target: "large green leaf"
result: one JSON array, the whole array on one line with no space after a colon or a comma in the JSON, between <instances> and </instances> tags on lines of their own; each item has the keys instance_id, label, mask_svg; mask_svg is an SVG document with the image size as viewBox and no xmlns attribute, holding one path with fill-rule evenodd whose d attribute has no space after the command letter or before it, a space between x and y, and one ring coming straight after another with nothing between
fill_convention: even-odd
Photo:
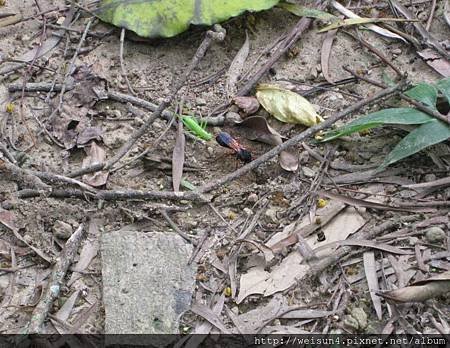
<instances>
[{"instance_id":1,"label":"large green leaf","mask_svg":"<svg viewBox=\"0 0 450 348\"><path fill-rule=\"evenodd\" d=\"M450 104L450 77L448 77L437 82L435 85L447 99Z\"/></svg>"},{"instance_id":2,"label":"large green leaf","mask_svg":"<svg viewBox=\"0 0 450 348\"><path fill-rule=\"evenodd\" d=\"M279 0L102 0L97 11L98 16L104 21L133 31L140 36L149 38L162 37L172 37L188 29L190 24L201 25L210 25L221 22L238 15L246 11L259 11L271 8L279 2Z\"/></svg>"},{"instance_id":3,"label":"large green leaf","mask_svg":"<svg viewBox=\"0 0 450 348\"><path fill-rule=\"evenodd\" d=\"M416 153L430 146L444 141L450 137L450 127L444 123L438 120L433 120L420 126L411 132L397 144L393 150L388 155L385 159L381 167L383 168L400 160Z\"/></svg>"},{"instance_id":4,"label":"large green leaf","mask_svg":"<svg viewBox=\"0 0 450 348\"><path fill-rule=\"evenodd\" d=\"M386 109L361 117L339 129L327 133L323 139L323 141L328 141L346 135L377 127L384 124L394 124L413 125L426 123L434 120L434 118L418 110L410 108L394 108L390 109Z\"/></svg>"},{"instance_id":5,"label":"large green leaf","mask_svg":"<svg viewBox=\"0 0 450 348\"><path fill-rule=\"evenodd\" d=\"M413 88L405 92L406 95L415 100L423 103L433 109L436 109L437 91L435 87L429 84L425 83L421 83Z\"/></svg>"}]
</instances>

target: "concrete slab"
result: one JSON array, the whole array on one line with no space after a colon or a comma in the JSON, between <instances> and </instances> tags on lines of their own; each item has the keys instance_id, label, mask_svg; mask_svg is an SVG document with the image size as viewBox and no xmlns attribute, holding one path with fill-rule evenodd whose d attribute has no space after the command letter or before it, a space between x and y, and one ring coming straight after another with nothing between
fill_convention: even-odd
<instances>
[{"instance_id":1,"label":"concrete slab","mask_svg":"<svg viewBox=\"0 0 450 348\"><path fill-rule=\"evenodd\" d=\"M187 266L193 247L185 242L182 238L173 233L147 233L132 231L117 231L103 234L101 244L103 287L103 298L105 309L105 334L171 334L178 333L178 319L181 313L189 309L195 284L196 265Z\"/></svg>"}]
</instances>

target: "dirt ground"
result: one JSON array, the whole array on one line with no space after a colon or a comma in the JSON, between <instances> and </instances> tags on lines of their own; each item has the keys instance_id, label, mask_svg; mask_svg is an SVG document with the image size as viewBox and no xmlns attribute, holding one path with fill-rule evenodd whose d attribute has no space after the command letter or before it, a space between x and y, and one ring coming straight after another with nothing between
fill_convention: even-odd
<instances>
[{"instance_id":1,"label":"dirt ground","mask_svg":"<svg viewBox=\"0 0 450 348\"><path fill-rule=\"evenodd\" d=\"M194 241L207 237L195 260L199 266L193 302L211 306L223 295L226 309L216 314L230 330L240 329L233 317L246 315L244 328L250 332L259 326L252 326L252 314L266 319L274 317L268 326L274 332L401 332L439 333L449 319L450 302L444 295L426 302L402 307L382 301L383 311L378 319L364 273L366 259L375 256L381 290L389 290L449 270L448 204L422 213L359 208L342 216L341 226L334 229L339 241L362 229L369 230L386 221L394 221L392 238L377 241L410 251L411 255L399 255L384 249L355 247L335 264L284 287L273 271L284 265L286 274L294 270L296 263L284 262L297 252L295 245L287 246L259 270L271 273L273 290L245 288L247 274L261 264L261 255L255 245L244 243L236 256L236 240L250 225L250 233L244 238L265 246L295 224L302 226L312 223L325 207L318 206L319 197L331 205L333 200L316 194L319 189L330 189L337 185L350 195L372 191L374 201L387 204L403 199L413 202L449 201L450 191L444 187L416 198L417 192L403 186L448 177L447 147L441 155L424 151L396 164L379 176L367 178L361 173L379 163L406 132L396 127L385 127L324 145L311 139L289 150L299 159L299 169L294 172L283 171L276 157L225 186L210 193L211 204L204 204L181 200L137 200L103 201L89 199L45 197L19 198L17 191L37 188L17 178L0 177L0 197L3 212L11 213L22 241L0 223L0 333L17 333L26 327L47 283L52 267L28 245L35 247L50 259L56 259L67 238L59 232L64 229L70 234L82 222L90 226L81 248L96 250L99 234L127 227L148 231L168 231L173 229L160 213L161 205L181 208L168 212L174 223ZM110 159L150 113L147 109L111 100L97 100L87 88L93 87L130 94L119 63L120 31L98 21L93 23L67 79L80 83L78 88L67 91L61 105L59 92L8 92L8 85L25 82L61 83L90 16L82 11L49 54L24 67L12 71L17 59L43 41L43 18L35 13L56 9L45 14L47 39L67 15L65 1L6 0L0 11L33 18L0 28L0 139L23 169L66 175L81 168L94 138ZM223 42L213 44L176 99L184 101L183 113L207 116L226 100L225 73L244 41L247 30L250 41L250 52L243 70L251 68L259 55L300 19L276 7L260 13L245 14L222 24L228 34ZM158 104L170 94L173 81L182 75L204 36L205 28L194 28L174 38L146 41L125 39L123 65L136 97ZM102 304L101 254L95 252L77 279L73 280L69 271L60 295L53 305L43 330L49 332L103 333L104 310ZM167 121L160 118L155 121L119 165L151 146L147 157L160 158L159 164L140 159L110 174L101 189L113 190L172 191L171 162L176 133L172 127L155 143L167 126ZM303 88L324 82L320 60L323 35L316 33L321 24L315 23L273 67L261 82L287 82ZM342 69L344 64L372 79L385 82L396 78L392 70L351 37L339 31L334 42L329 63L331 78L337 81L351 76ZM234 171L243 165L215 142L194 141L186 140L185 166L195 170L184 172L183 178L197 187ZM388 40L368 30L360 30L361 35L378 49L413 82L435 82L442 77L417 56L415 48L399 41ZM307 97L325 119L380 89L363 81L322 90ZM241 128L227 124L208 128L213 135L223 130L235 135L256 158L270 150L272 146L247 139ZM443 16L444 2L438 0L436 13L429 31L440 41L449 40L450 29ZM389 8L376 9L377 0L362 2L351 1L344 6L374 6L370 9L353 9L362 16L392 16ZM272 313L277 305L310 308L315 315L279 318ZM284 137L290 138L304 130L303 126L283 124L268 116L268 123ZM181 333L193 332L203 318L187 313L180 321ZM429 2L408 7L422 20L428 20ZM353 116L401 103L391 99L360 110ZM442 240L427 241L426 230L434 227L446 232ZM59 317L54 316L76 291L78 296L68 312ZM241 289L235 295L228 267L237 258L234 278ZM75 134L87 128L98 133L83 142ZM68 185L42 180L54 187L67 190ZM313 154L324 156L328 167L324 176L324 163ZM439 156L445 165L439 169L433 159ZM437 252L448 252L444 258L432 259ZM398 271L406 276L399 284ZM1 271L16 267L21 269L15 272ZM401 220L416 213L417 219ZM321 177L318 188L311 184ZM51 137L64 145L58 147ZM62 112L52 113L60 105ZM269 116L264 110L257 115Z\"/></svg>"}]
</instances>

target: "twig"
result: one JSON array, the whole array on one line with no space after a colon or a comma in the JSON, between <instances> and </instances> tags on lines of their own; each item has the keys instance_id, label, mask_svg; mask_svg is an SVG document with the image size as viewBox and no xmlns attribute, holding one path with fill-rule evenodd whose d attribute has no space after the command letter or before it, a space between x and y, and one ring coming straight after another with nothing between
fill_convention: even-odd
<instances>
[{"instance_id":1,"label":"twig","mask_svg":"<svg viewBox=\"0 0 450 348\"><path fill-rule=\"evenodd\" d=\"M194 245L195 246L196 244L194 240L193 240L182 231L180 229L176 224L169 216L166 210L165 209L161 209L160 212L161 214L170 226L172 227L175 232L188 242Z\"/></svg>"},{"instance_id":2,"label":"twig","mask_svg":"<svg viewBox=\"0 0 450 348\"><path fill-rule=\"evenodd\" d=\"M359 31L357 31L357 36L355 36L349 32L345 31L346 34L354 38L354 39L359 41L363 46L367 48L383 61L386 64L393 69L400 78L404 76L404 74L386 57L384 55L381 51L377 49L373 46L360 35Z\"/></svg>"},{"instance_id":3,"label":"twig","mask_svg":"<svg viewBox=\"0 0 450 348\"><path fill-rule=\"evenodd\" d=\"M37 83L27 83L24 85L15 83L8 85L8 91L11 93L17 92L22 90L22 87L25 92L50 92L48 91L61 92L64 85L60 84L56 84L44 82L39 82ZM74 86L75 85L71 84L66 84L65 91L73 90ZM53 90L52 88L53 85Z\"/></svg>"},{"instance_id":4,"label":"twig","mask_svg":"<svg viewBox=\"0 0 450 348\"><path fill-rule=\"evenodd\" d=\"M411 98L403 93L399 93L400 98L414 105L418 109L429 115L446 123L450 125L450 120L446 117L437 111L432 109L421 103ZM376 86L382 88L388 87L383 83L373 80L361 75L347 67L342 68L347 71L359 79Z\"/></svg>"},{"instance_id":5,"label":"twig","mask_svg":"<svg viewBox=\"0 0 450 348\"><path fill-rule=\"evenodd\" d=\"M123 57L124 43L126 29L122 27L120 38L120 50L119 54L120 64L122 75L127 85L128 89L131 94L135 96L136 94L131 85L124 67L124 61Z\"/></svg>"},{"instance_id":6,"label":"twig","mask_svg":"<svg viewBox=\"0 0 450 348\"><path fill-rule=\"evenodd\" d=\"M52 113L49 118L50 122L52 122L57 113L60 111L64 100L64 94L66 91L67 86L67 81L69 77L73 72L74 65L80 51L84 42L86 39L87 34L92 23L92 19L90 19L87 24L83 33L82 37L81 37L74 54L69 65L69 66L66 71L62 84L62 86L59 97L59 101L58 105L54 111Z\"/></svg>"},{"instance_id":7,"label":"twig","mask_svg":"<svg viewBox=\"0 0 450 348\"><path fill-rule=\"evenodd\" d=\"M259 81L272 67L289 49L300 37L309 27L313 21L313 20L309 18L303 17L298 22L292 29L289 33L286 38L283 42L281 46L265 64L241 87L237 93L238 96L244 96L248 94ZM319 10L323 10L326 6L326 1L316 1L313 7Z\"/></svg>"},{"instance_id":8,"label":"twig","mask_svg":"<svg viewBox=\"0 0 450 348\"><path fill-rule=\"evenodd\" d=\"M432 0L432 6L431 4L430 14L425 27L426 30L429 31L431 26L435 11L436 5L436 0ZM447 1L449 0L445 0Z\"/></svg>"},{"instance_id":9,"label":"twig","mask_svg":"<svg viewBox=\"0 0 450 348\"><path fill-rule=\"evenodd\" d=\"M41 327L49 312L54 301L59 297L62 284L67 271L70 265L73 261L76 255L83 236L84 229L82 223L67 241L57 260L47 286L45 292L40 301L34 310L29 325L25 330L27 334L34 334L41 333Z\"/></svg>"},{"instance_id":10,"label":"twig","mask_svg":"<svg viewBox=\"0 0 450 348\"><path fill-rule=\"evenodd\" d=\"M5 161L0 158L0 171L2 178L7 178L11 180L19 183L22 185L45 191L49 191L51 188L50 186L44 183L29 170L20 168L14 164Z\"/></svg>"},{"instance_id":11,"label":"twig","mask_svg":"<svg viewBox=\"0 0 450 348\"><path fill-rule=\"evenodd\" d=\"M310 128L279 145L275 147L258 158L235 171L221 178L211 182L199 188L198 192L203 193L209 192L238 178L254 169L263 163L278 155L282 151L301 142L319 131L327 128L337 121L367 105L368 105L382 98L390 95L398 91L403 85L403 81L395 86L383 90L369 98L360 101L331 117L330 117L321 123Z\"/></svg>"},{"instance_id":12,"label":"twig","mask_svg":"<svg viewBox=\"0 0 450 348\"><path fill-rule=\"evenodd\" d=\"M0 143L0 151L8 160L14 164L18 163L17 162L13 155L9 152L6 146L2 143Z\"/></svg>"},{"instance_id":13,"label":"twig","mask_svg":"<svg viewBox=\"0 0 450 348\"><path fill-rule=\"evenodd\" d=\"M76 189L53 189L45 194L46 196L56 198L67 198L90 199L103 200L107 201L126 200L181 200L203 202L209 202L211 198L196 192L184 192L162 191L148 191L126 190L121 191L117 190L106 190L97 192L96 194ZM34 189L24 189L17 192L18 198L30 198L39 197L43 194L41 191Z\"/></svg>"}]
</instances>

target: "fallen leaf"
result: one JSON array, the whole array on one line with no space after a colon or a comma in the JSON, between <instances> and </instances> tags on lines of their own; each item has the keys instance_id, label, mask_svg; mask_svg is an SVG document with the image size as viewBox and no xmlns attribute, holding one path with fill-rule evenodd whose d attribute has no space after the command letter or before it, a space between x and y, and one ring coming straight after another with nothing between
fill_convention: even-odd
<instances>
[{"instance_id":1,"label":"fallen leaf","mask_svg":"<svg viewBox=\"0 0 450 348\"><path fill-rule=\"evenodd\" d=\"M279 133L270 126L265 118L260 116L251 116L236 124L244 128L245 135L247 139L259 141L268 144L277 146L283 142L282 137ZM297 170L299 164L298 157L286 150L285 150L280 153L279 158L279 164L284 170L293 172Z\"/></svg>"},{"instance_id":2,"label":"fallen leaf","mask_svg":"<svg viewBox=\"0 0 450 348\"><path fill-rule=\"evenodd\" d=\"M172 176L173 186L174 192L178 192L179 190L182 177L183 173L183 169L185 157L185 136L183 130L183 122L178 122L177 128L177 132L176 141L173 152L172 161Z\"/></svg>"},{"instance_id":3,"label":"fallen leaf","mask_svg":"<svg viewBox=\"0 0 450 348\"><path fill-rule=\"evenodd\" d=\"M260 84L257 88L256 96L263 108L280 121L286 123L301 124L307 126L313 126L324 120L317 114L312 105L304 98L298 94L289 90L283 88L277 85L269 84Z\"/></svg>"},{"instance_id":4,"label":"fallen leaf","mask_svg":"<svg viewBox=\"0 0 450 348\"><path fill-rule=\"evenodd\" d=\"M250 115L255 113L259 109L260 105L258 101L255 97L237 96L233 98L234 104L240 108L246 115Z\"/></svg>"},{"instance_id":5,"label":"fallen leaf","mask_svg":"<svg viewBox=\"0 0 450 348\"><path fill-rule=\"evenodd\" d=\"M337 29L335 30L331 30L326 34L322 44L321 53L321 63L322 73L324 77L329 83L333 84L333 80L331 78L329 74L329 60L330 58L332 45L335 38L336 37Z\"/></svg>"},{"instance_id":6,"label":"fallen leaf","mask_svg":"<svg viewBox=\"0 0 450 348\"><path fill-rule=\"evenodd\" d=\"M238 320L243 323L245 323L245 330L248 330L243 334L253 334L258 331L263 324L267 321L271 319L277 317L275 316L283 310L281 309L288 307L288 304L285 296L280 295L282 294L278 294L272 297L269 302L264 305L259 306L255 309L250 310L245 313L239 315Z\"/></svg>"},{"instance_id":7,"label":"fallen leaf","mask_svg":"<svg viewBox=\"0 0 450 348\"><path fill-rule=\"evenodd\" d=\"M234 58L230 66L226 75L226 79L225 88L228 98L232 97L236 94L237 90L237 82L242 73L244 66L244 64L249 54L250 46L249 38L246 32L246 38L242 46Z\"/></svg>"},{"instance_id":8,"label":"fallen leaf","mask_svg":"<svg viewBox=\"0 0 450 348\"><path fill-rule=\"evenodd\" d=\"M71 296L66 300L62 306L55 315L55 317L62 321L67 321L71 313L80 293L80 290L75 290L77 291L73 292Z\"/></svg>"},{"instance_id":9,"label":"fallen leaf","mask_svg":"<svg viewBox=\"0 0 450 348\"><path fill-rule=\"evenodd\" d=\"M396 302L406 303L407 302L423 302L429 299L443 295L450 291L450 271L448 271L424 280L418 281L406 287L385 292L379 292L378 295L389 300Z\"/></svg>"},{"instance_id":10,"label":"fallen leaf","mask_svg":"<svg viewBox=\"0 0 450 348\"><path fill-rule=\"evenodd\" d=\"M98 146L95 141L92 141L90 147L85 148L85 150L87 157L83 160L82 167L83 168L89 167L100 163L104 163L106 156L106 154L102 147ZM105 185L107 181L109 173L105 171L99 171L94 173L90 174L83 175L82 180L86 183L94 187L97 187Z\"/></svg>"},{"instance_id":11,"label":"fallen leaf","mask_svg":"<svg viewBox=\"0 0 450 348\"><path fill-rule=\"evenodd\" d=\"M223 333L225 334L229 334L231 333L225 326L220 317L209 308L202 304L198 303L194 304L193 304L190 310L194 313L203 318L209 322L217 328Z\"/></svg>"},{"instance_id":12,"label":"fallen leaf","mask_svg":"<svg viewBox=\"0 0 450 348\"><path fill-rule=\"evenodd\" d=\"M86 127L78 134L77 141L77 145L84 145L91 141L92 140L102 141L103 132L101 128L99 127Z\"/></svg>"},{"instance_id":13,"label":"fallen leaf","mask_svg":"<svg viewBox=\"0 0 450 348\"><path fill-rule=\"evenodd\" d=\"M382 316L381 299L375 294L379 289L379 287L376 267L375 256L373 251L370 251L363 253L363 263L369 291L378 319L382 321Z\"/></svg>"},{"instance_id":14,"label":"fallen leaf","mask_svg":"<svg viewBox=\"0 0 450 348\"><path fill-rule=\"evenodd\" d=\"M426 49L421 51L417 51L417 54L431 67L437 72L445 78L450 77L450 62L446 59L433 50L433 49L428 48Z\"/></svg>"},{"instance_id":15,"label":"fallen leaf","mask_svg":"<svg viewBox=\"0 0 450 348\"><path fill-rule=\"evenodd\" d=\"M259 266L251 268L249 271L241 275L240 282L240 287L238 297L236 301L237 304L241 303L246 297L252 294L261 294L266 297L287 289L296 283L300 279L307 275L311 268L307 264L303 264L301 255L297 251L288 255L280 264L276 266L269 272L265 271L263 267Z\"/></svg>"}]
</instances>

